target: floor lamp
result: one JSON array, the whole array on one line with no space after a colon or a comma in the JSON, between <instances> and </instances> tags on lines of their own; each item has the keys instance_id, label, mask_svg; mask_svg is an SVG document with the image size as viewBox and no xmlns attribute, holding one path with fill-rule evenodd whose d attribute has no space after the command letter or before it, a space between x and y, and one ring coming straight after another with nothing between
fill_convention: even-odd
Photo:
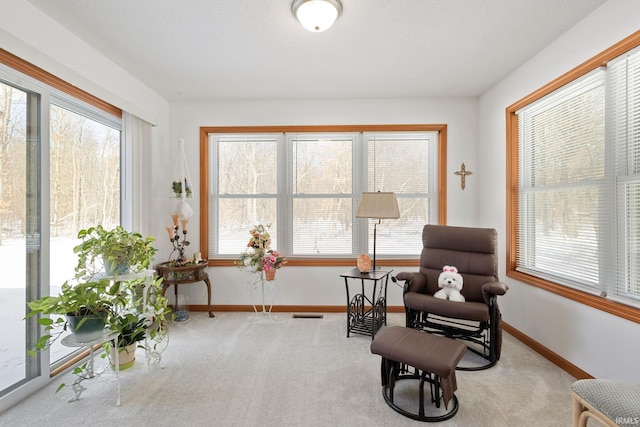
<instances>
[{"instance_id":1,"label":"floor lamp","mask_svg":"<svg viewBox=\"0 0 640 427\"><path fill-rule=\"evenodd\" d=\"M377 226L381 221L381 219L398 219L400 216L396 197L394 192L379 192L363 192L361 200L356 214L356 218L366 218L377 219L378 221L374 223L373 258L373 270L376 271L376 248Z\"/></svg>"}]
</instances>

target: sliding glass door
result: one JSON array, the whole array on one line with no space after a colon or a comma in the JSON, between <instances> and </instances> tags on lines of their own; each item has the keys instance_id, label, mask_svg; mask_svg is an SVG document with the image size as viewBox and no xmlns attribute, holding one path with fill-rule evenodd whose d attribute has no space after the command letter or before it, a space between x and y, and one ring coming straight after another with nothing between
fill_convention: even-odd
<instances>
[{"instance_id":1,"label":"sliding glass door","mask_svg":"<svg viewBox=\"0 0 640 427\"><path fill-rule=\"evenodd\" d=\"M27 350L37 333L34 321L23 321L27 309L26 302L37 297L38 289L39 262L41 251L39 168L39 95L24 90L0 81L0 269L2 276L0 283L0 376L0 390L8 390L38 375L39 359L27 356Z\"/></svg>"},{"instance_id":2,"label":"sliding glass door","mask_svg":"<svg viewBox=\"0 0 640 427\"><path fill-rule=\"evenodd\" d=\"M58 339L48 352L40 352L33 358L27 353L38 339L40 328L35 318L24 320L28 310L27 302L45 295L56 295L64 281L74 278L77 259L72 248L81 242L76 238L79 230L101 223L106 229L120 224L121 208L121 140L122 126L120 118L85 103L67 94L51 92L40 84L22 80L22 85L10 80L14 76L4 73L0 65L0 404L8 394L14 396L36 388L38 382L48 380L50 374L61 371L68 365L71 354L78 349L63 346Z\"/></svg>"}]
</instances>

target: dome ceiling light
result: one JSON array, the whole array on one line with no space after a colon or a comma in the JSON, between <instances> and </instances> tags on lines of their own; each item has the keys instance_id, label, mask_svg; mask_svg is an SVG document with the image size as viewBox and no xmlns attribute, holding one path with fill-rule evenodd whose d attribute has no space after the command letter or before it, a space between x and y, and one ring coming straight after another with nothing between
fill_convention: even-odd
<instances>
[{"instance_id":1,"label":"dome ceiling light","mask_svg":"<svg viewBox=\"0 0 640 427\"><path fill-rule=\"evenodd\" d=\"M342 12L343 7L340 0L294 0L291 7L292 13L302 25L303 27L312 32L321 32L326 30L332 26Z\"/></svg>"}]
</instances>

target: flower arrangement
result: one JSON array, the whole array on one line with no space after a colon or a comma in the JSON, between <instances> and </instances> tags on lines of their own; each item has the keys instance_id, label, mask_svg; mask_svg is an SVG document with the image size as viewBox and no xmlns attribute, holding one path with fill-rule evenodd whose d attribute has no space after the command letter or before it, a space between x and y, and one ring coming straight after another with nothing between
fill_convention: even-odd
<instances>
[{"instance_id":1,"label":"flower arrangement","mask_svg":"<svg viewBox=\"0 0 640 427\"><path fill-rule=\"evenodd\" d=\"M261 257L257 253L252 250L248 250L240 254L240 258L236 262L236 264L241 270L246 269L252 272L257 272L262 270Z\"/></svg>"},{"instance_id":2,"label":"flower arrangement","mask_svg":"<svg viewBox=\"0 0 640 427\"><path fill-rule=\"evenodd\" d=\"M269 250L265 255L262 260L262 271L268 271L275 270L281 268L287 262L285 257L281 256L277 251L273 250Z\"/></svg>"},{"instance_id":3,"label":"flower arrangement","mask_svg":"<svg viewBox=\"0 0 640 427\"><path fill-rule=\"evenodd\" d=\"M253 227L249 232L252 235L247 245L247 247L259 250L269 249L271 241L270 235L266 229L270 227L270 223L265 226L261 224Z\"/></svg>"},{"instance_id":4,"label":"flower arrangement","mask_svg":"<svg viewBox=\"0 0 640 427\"><path fill-rule=\"evenodd\" d=\"M268 230L270 224L264 225L260 224L254 227L248 232L251 236L247 245L247 249L240 254L240 258L236 261L236 265L241 269L246 269L252 272L270 271L281 268L286 262L285 257L275 250L270 248L271 240Z\"/></svg>"}]
</instances>

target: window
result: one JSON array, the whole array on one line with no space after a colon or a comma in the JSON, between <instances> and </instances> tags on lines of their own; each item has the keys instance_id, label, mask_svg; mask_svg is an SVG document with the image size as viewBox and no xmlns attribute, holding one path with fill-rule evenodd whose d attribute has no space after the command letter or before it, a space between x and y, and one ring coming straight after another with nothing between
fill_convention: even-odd
<instances>
[{"instance_id":1,"label":"window","mask_svg":"<svg viewBox=\"0 0 640 427\"><path fill-rule=\"evenodd\" d=\"M640 308L640 49L629 49L630 39L620 44L628 48L615 47L507 110L511 155L516 159L509 165L511 182L509 226L511 230L512 250L509 255L508 275L628 318L639 319L632 308ZM635 36L632 48L640 44L640 36Z\"/></svg>"},{"instance_id":2,"label":"window","mask_svg":"<svg viewBox=\"0 0 640 427\"><path fill-rule=\"evenodd\" d=\"M2 338L0 346L0 394L38 375L39 369L37 361L27 357L25 349L37 328L35 322L24 321L26 303L37 294L37 272L26 266L36 264L40 253L40 223L39 219L40 205L38 200L26 195L38 193L38 154L39 148L38 123L40 98L37 93L8 84L0 79L0 201L0 266L5 273L0 286L0 310L3 314L3 320L0 324L0 334Z\"/></svg>"},{"instance_id":3,"label":"window","mask_svg":"<svg viewBox=\"0 0 640 427\"><path fill-rule=\"evenodd\" d=\"M383 226L384 222L378 226L376 254L389 255L393 254L412 255L419 255L422 249L422 230L425 224L444 224L444 207L438 189L438 184L443 184L445 171L438 166L444 157L436 141L439 135L435 132L430 134L410 133L377 132L363 134L368 150L367 157L367 168L368 190L361 191L394 191L398 200L401 217ZM357 252L373 253L373 227L368 227L368 251L362 250Z\"/></svg>"},{"instance_id":4,"label":"window","mask_svg":"<svg viewBox=\"0 0 640 427\"><path fill-rule=\"evenodd\" d=\"M271 225L272 245L278 248L276 214L276 203L278 181L277 176L278 169L277 156L279 141L279 135L263 135L258 134L245 136L239 135L230 135L212 140L215 148L211 151L217 174L213 176L211 188L219 196L213 202L212 210L217 214L213 216L216 221L209 239L209 246L215 248L213 253L229 254L239 252L238 248L246 247L247 233L252 223L262 222Z\"/></svg>"},{"instance_id":5,"label":"window","mask_svg":"<svg viewBox=\"0 0 640 427\"><path fill-rule=\"evenodd\" d=\"M288 136L288 145L292 153L290 167L292 176L290 190L292 227L288 237L292 242L292 250L285 252L295 256L337 256L351 254L354 246L358 247L357 238L354 239L352 215L354 195L359 187L353 178L353 171L358 162L355 158L357 155L358 133L334 134L296 134ZM282 212L285 217L288 213L286 209Z\"/></svg>"},{"instance_id":6,"label":"window","mask_svg":"<svg viewBox=\"0 0 640 427\"><path fill-rule=\"evenodd\" d=\"M520 160L519 191L518 269L552 277L557 281L581 285L597 290L600 281L598 255L602 244L597 231L603 227L608 195L605 176L604 99L604 72L599 70L585 79L568 85L533 104L518 111L519 137L518 155Z\"/></svg>"},{"instance_id":7,"label":"window","mask_svg":"<svg viewBox=\"0 0 640 427\"><path fill-rule=\"evenodd\" d=\"M78 230L99 222L106 225L118 224L125 207L122 201L120 166L124 158L121 154L121 111L0 49L0 248L0 265L5 273L0 289L0 310L7 315L0 325L0 390L2 402L36 389L54 373L63 369L73 349L63 346L57 341L50 351L38 354L35 358L26 354L37 338L40 330L34 319L24 320L27 310L26 302L47 294L55 294L62 283L74 275L75 259L73 253Z\"/></svg>"},{"instance_id":8,"label":"window","mask_svg":"<svg viewBox=\"0 0 640 427\"><path fill-rule=\"evenodd\" d=\"M108 229L120 224L120 178L121 124L119 119L59 95L51 97L49 112L49 180L50 286L49 292L54 295L59 292L63 283L74 277L77 258L73 256L73 247L78 244L77 232L99 223ZM75 349L63 346L60 339L50 347L50 362L55 366Z\"/></svg>"},{"instance_id":9,"label":"window","mask_svg":"<svg viewBox=\"0 0 640 427\"><path fill-rule=\"evenodd\" d=\"M359 253L372 253L372 228L365 221L354 221L359 197L363 191L392 191L396 193L402 217L398 220L383 222L378 228L376 254L389 259L410 258L414 261L422 248L417 238L425 223L439 223L444 216L441 190L446 186L439 175L440 154L446 138L446 128L441 126L424 126L419 129L328 127L308 128L202 128L207 140L202 141L207 165L202 170L201 182L207 183L207 198L201 202L209 214L201 215L208 245L209 258L233 260L246 248L248 230L257 223L271 224L272 246L289 257L304 259L351 259ZM407 241L414 241L416 245L407 245Z\"/></svg>"}]
</instances>

